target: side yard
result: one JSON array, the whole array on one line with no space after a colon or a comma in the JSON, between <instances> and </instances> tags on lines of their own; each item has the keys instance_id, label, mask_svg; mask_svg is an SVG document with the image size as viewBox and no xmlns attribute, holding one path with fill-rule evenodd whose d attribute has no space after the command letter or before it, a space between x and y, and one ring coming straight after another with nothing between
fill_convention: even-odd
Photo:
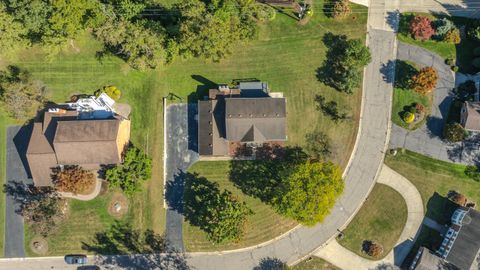
<instances>
[{"instance_id":1,"label":"side yard","mask_svg":"<svg viewBox=\"0 0 480 270\"><path fill-rule=\"evenodd\" d=\"M322 65L327 49L322 39L326 33L345 34L350 38L365 39L367 11L365 7L354 5L353 9L361 11L341 20L326 19L321 10L323 6L322 1L316 5L315 15L307 25L301 26L289 17L280 15L268 25L261 25L257 40L245 44L239 43L230 56L219 62L211 62L204 59L177 60L168 66L144 72L134 70L121 60L112 56L105 56L100 62L95 56L102 46L85 32L57 55L48 57L41 49L37 47L11 55L2 62L2 68L10 64L18 65L31 73L34 79L42 80L47 86L47 97L54 102L68 101L73 94L88 94L105 85L116 85L124 94L120 101L129 103L132 107L132 141L136 146L145 150L153 159L153 178L145 184L144 189L129 199L130 211L125 218L136 229L144 230L151 229L161 234L165 227L165 215L163 207L162 136L162 97L171 92L182 98L180 102L193 101L202 95L204 90L218 83L229 83L232 79L255 78L268 82L272 91L283 92L287 98L289 143L293 145L305 145L305 133L318 129L327 134L331 139L334 162L345 167L355 142L360 108L361 91L346 95L320 83L316 76L316 69ZM59 254L60 249L65 253L79 251L83 241L89 241L99 232L107 230L114 220L105 214L105 205L108 199L109 193L90 202L71 201L70 215L48 242L52 246L49 254ZM317 110L314 98L319 93L329 101L335 101L349 112L349 120L337 124ZM282 221L282 226L273 230L269 227L272 210L261 204L256 211L266 216L256 222L267 236L258 234L246 241L261 242L294 226L291 222ZM0 159L4 164L4 140L5 126L10 120L6 117L0 120L0 128L2 139ZM185 241L193 244L195 249L214 249L210 244L206 244L201 236L196 241ZM213 180L226 182L225 175L218 174ZM83 216L88 226L73 226L81 221ZM32 236L27 232L26 248ZM252 198L245 198L252 204L258 203ZM223 170L215 167L209 174ZM4 166L0 166L0 173L4 174ZM241 245L232 243L232 248Z\"/></svg>"},{"instance_id":2,"label":"side yard","mask_svg":"<svg viewBox=\"0 0 480 270\"><path fill-rule=\"evenodd\" d=\"M431 219L442 225L450 223L450 217L457 206L447 198L448 193L453 190L463 194L470 200L478 203L480 199L480 182L477 182L468 177L464 173L466 166L442 161L434 159L406 150L401 150L394 156L388 153L385 158L385 162L388 166L402 175L414 184L422 196L426 217ZM439 232L423 225L420 230L414 246L403 265L408 265L413 259L420 246L424 246L432 250L438 250L443 239Z\"/></svg>"},{"instance_id":3,"label":"side yard","mask_svg":"<svg viewBox=\"0 0 480 270\"><path fill-rule=\"evenodd\" d=\"M407 219L407 206L402 196L395 190L383 184L376 184L360 210L354 218L343 232L343 238L338 239L338 243L353 252L365 258L377 260L386 256L395 245L399 238ZM364 252L365 245L365 241L372 241L380 244L383 248L383 252L379 257L373 258Z\"/></svg>"},{"instance_id":4,"label":"side yard","mask_svg":"<svg viewBox=\"0 0 480 270\"><path fill-rule=\"evenodd\" d=\"M264 203L259 199L251 196L246 195L238 188L234 186L233 182L229 179L230 165L230 161L199 161L190 168L189 172L194 173L198 173L200 177L206 177L209 181L218 183L221 190L226 189L233 193L239 200L245 202L249 208L253 210L255 214L249 215L243 238L237 242L215 245L207 239L205 232L197 227L190 225L186 220L183 225L183 231L184 243L186 250L191 252L200 251L217 251L233 249L255 245L269 240L295 227L297 223L291 220L282 217L278 214L268 205Z\"/></svg>"}]
</instances>

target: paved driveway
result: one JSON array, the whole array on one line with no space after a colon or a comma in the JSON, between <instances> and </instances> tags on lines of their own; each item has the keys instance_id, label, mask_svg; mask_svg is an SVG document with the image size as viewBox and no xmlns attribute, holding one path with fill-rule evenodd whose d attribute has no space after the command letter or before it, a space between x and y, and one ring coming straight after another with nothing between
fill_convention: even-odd
<instances>
[{"instance_id":1,"label":"paved driveway","mask_svg":"<svg viewBox=\"0 0 480 270\"><path fill-rule=\"evenodd\" d=\"M198 158L196 151L196 133L196 123L194 117L196 113L196 105L178 104L168 106L166 115L167 125L167 146L166 169L166 198L168 206L166 216L166 237L171 246L177 250L184 251L182 232L182 224L183 220L182 209L184 182L184 174L188 169Z\"/></svg>"},{"instance_id":2,"label":"paved driveway","mask_svg":"<svg viewBox=\"0 0 480 270\"><path fill-rule=\"evenodd\" d=\"M28 173L26 169L26 162L25 155L28 144L29 136L30 132L28 127L16 126L9 126L7 129L7 140L6 144L7 148L6 173L6 181L10 191L6 195L5 240L5 257L25 257L24 246L24 228L23 217L18 214L19 204L16 198L19 198L18 194L22 189L24 184L29 184L32 182L28 178Z\"/></svg>"},{"instance_id":3,"label":"paved driveway","mask_svg":"<svg viewBox=\"0 0 480 270\"><path fill-rule=\"evenodd\" d=\"M417 63L420 67L431 66L439 72L439 79L434 94L431 114L427 120L425 125L413 131L409 131L395 125L392 128L392 133L390 143L390 147L402 147L441 160L452 161L458 159L452 154L451 150L456 145L443 142L442 137L443 128L451 104L454 98L452 91L455 86L455 77L449 66L445 65L443 58L425 49L416 46L403 43L399 43L397 55L399 60L405 60Z\"/></svg>"}]
</instances>

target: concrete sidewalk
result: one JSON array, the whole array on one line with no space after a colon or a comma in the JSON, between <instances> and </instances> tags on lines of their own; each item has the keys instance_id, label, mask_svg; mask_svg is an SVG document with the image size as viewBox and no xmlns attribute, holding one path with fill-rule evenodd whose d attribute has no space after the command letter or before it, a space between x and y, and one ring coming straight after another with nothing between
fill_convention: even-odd
<instances>
[{"instance_id":1,"label":"concrete sidewalk","mask_svg":"<svg viewBox=\"0 0 480 270\"><path fill-rule=\"evenodd\" d=\"M314 254L324 259L345 270L350 270L371 269L383 264L400 266L412 248L417 234L422 224L424 216L423 205L420 193L412 183L402 176L384 164L382 170L378 178L377 183L385 184L394 189L401 194L407 204L408 214L407 221L394 249L383 259L378 261L369 260L359 256L343 247L334 239Z\"/></svg>"}]
</instances>

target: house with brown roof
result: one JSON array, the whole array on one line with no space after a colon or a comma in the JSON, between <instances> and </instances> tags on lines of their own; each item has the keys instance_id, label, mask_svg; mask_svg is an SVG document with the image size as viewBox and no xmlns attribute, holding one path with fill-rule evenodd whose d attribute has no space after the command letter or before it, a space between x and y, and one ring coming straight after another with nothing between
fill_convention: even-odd
<instances>
[{"instance_id":1,"label":"house with brown roof","mask_svg":"<svg viewBox=\"0 0 480 270\"><path fill-rule=\"evenodd\" d=\"M237 88L230 88L225 85L221 85L216 89L209 89L209 95L202 100L198 100L198 151L201 156L233 156L238 147L244 145L252 146L259 145L266 143L272 143L281 144L287 140L287 127L286 120L287 116L286 107L286 100L281 93L270 93L267 84L263 82L241 82Z\"/></svg>"},{"instance_id":2,"label":"house with brown roof","mask_svg":"<svg viewBox=\"0 0 480 270\"><path fill-rule=\"evenodd\" d=\"M104 94L97 97L92 97L81 99L74 103L61 104L40 113L38 118L34 123L26 154L29 168L35 186L53 186L51 176L53 168L66 165L78 165L89 170L98 170L103 165L118 164L122 162L122 154L130 139L130 121L127 114L130 111L127 104L120 105L122 115L116 112L115 102Z\"/></svg>"},{"instance_id":3,"label":"house with brown roof","mask_svg":"<svg viewBox=\"0 0 480 270\"><path fill-rule=\"evenodd\" d=\"M466 130L471 131L476 131L476 132L480 131L480 102L474 102L466 101L463 105L461 111L461 124Z\"/></svg>"}]
</instances>

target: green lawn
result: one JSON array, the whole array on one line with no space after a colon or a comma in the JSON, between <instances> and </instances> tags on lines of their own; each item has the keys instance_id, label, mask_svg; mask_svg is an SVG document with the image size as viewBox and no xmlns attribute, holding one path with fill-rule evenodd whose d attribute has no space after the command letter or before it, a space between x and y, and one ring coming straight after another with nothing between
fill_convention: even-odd
<instances>
[{"instance_id":1,"label":"green lawn","mask_svg":"<svg viewBox=\"0 0 480 270\"><path fill-rule=\"evenodd\" d=\"M343 246L355 253L366 258L373 259L366 254L362 252L362 243L366 240L379 242L383 247L384 251L381 257L386 256L395 245L402 231L407 219L407 206L402 196L398 192L387 186L382 184L376 184L366 201L362 207L344 231L344 238L337 241ZM376 261L378 258L374 258Z\"/></svg>"},{"instance_id":2,"label":"green lawn","mask_svg":"<svg viewBox=\"0 0 480 270\"><path fill-rule=\"evenodd\" d=\"M86 32L73 42L74 46L69 43L63 51L55 56L49 57L37 47L6 56L0 62L1 67L14 63L29 70L35 79L42 80L48 87L48 97L55 102L63 102L75 93L91 93L99 87L112 84L118 86L123 92L122 101L132 104L132 141L152 155L154 162L153 178L145 186L145 190L130 200L133 211L131 220L135 228L145 229L151 228L160 233L164 230L162 154L163 141L161 97L172 92L182 97L185 103L189 97L197 98L196 89L212 83L229 83L232 79L245 78L257 78L268 82L272 91L281 91L287 98L289 143L303 145L305 134L317 128L331 137L334 154L333 161L342 166L346 165L355 142L361 99L361 90L349 96L319 83L316 77L316 69L321 66L325 58L326 48L322 41L323 35L329 31L346 34L350 37L365 39L367 11L366 7L354 6L355 10L363 11L341 21L326 18L321 11L322 3L316 4L315 15L307 25L301 27L295 20L279 14L274 21L260 27L257 40L237 44L228 58L216 63L202 59L178 59L172 65L145 72L135 71L118 58L109 55L100 61L95 58L95 54L102 46ZM321 94L328 100L336 100L340 106L351 110L352 120L336 124L316 110L314 100L315 94ZM102 220L98 212L90 212L85 208L72 208L78 216L90 215L93 222ZM69 230L73 240L86 234L92 235L101 227L96 224L86 231ZM5 153L4 146L0 145L0 152ZM2 133L5 126L0 126ZM59 230L67 228L67 224Z\"/></svg>"},{"instance_id":3,"label":"green lawn","mask_svg":"<svg viewBox=\"0 0 480 270\"><path fill-rule=\"evenodd\" d=\"M94 241L94 236L96 232L102 232L108 230L109 226L114 223L115 219L106 212L113 192L109 192L90 201L82 201L70 199L68 200L70 207L66 218L57 229L47 238L48 244L48 252L46 255L52 256L57 255L63 255L67 253L78 253L82 254L87 252L82 249L82 244L92 244ZM30 242L34 235L26 226L25 248L28 256L38 256L30 250ZM131 207L129 213L124 219L132 219L134 210Z\"/></svg>"},{"instance_id":4,"label":"green lawn","mask_svg":"<svg viewBox=\"0 0 480 270\"><path fill-rule=\"evenodd\" d=\"M442 224L446 224L449 222L451 215L457 206L446 198L449 191L454 190L463 194L470 200L477 202L480 201L480 183L468 178L464 173L465 166L437 160L406 150L398 152L396 156L387 155L385 159L385 163L411 181L417 188L421 194L427 216Z\"/></svg>"},{"instance_id":5,"label":"green lawn","mask_svg":"<svg viewBox=\"0 0 480 270\"><path fill-rule=\"evenodd\" d=\"M464 172L465 166L459 164L455 164L437 160L406 150L403 152L399 150L396 156L386 155L385 162L388 166L401 174L412 182L416 186L420 193L426 210L427 204L432 195L436 192L443 196L447 195L448 191L455 190L464 194L470 200L480 202L480 184L465 176Z\"/></svg>"},{"instance_id":6,"label":"green lawn","mask_svg":"<svg viewBox=\"0 0 480 270\"><path fill-rule=\"evenodd\" d=\"M185 220L183 229L184 245L188 251L209 251L234 249L258 244L278 236L297 225L294 221L284 218L277 214L270 206L265 204L259 199L246 195L238 188L234 186L233 182L228 179L230 168L230 161L203 161L195 163L188 172L197 173L212 182L218 182L220 190L226 189L232 192L240 201L244 201L250 209L254 211L253 215L249 216L243 239L235 243L227 243L219 245L215 245L206 238L206 234L199 228L191 225Z\"/></svg>"},{"instance_id":7,"label":"green lawn","mask_svg":"<svg viewBox=\"0 0 480 270\"><path fill-rule=\"evenodd\" d=\"M292 267L291 266L291 270L339 270L341 269L331 264L320 258L313 256L312 256L310 260L305 260Z\"/></svg>"},{"instance_id":8,"label":"green lawn","mask_svg":"<svg viewBox=\"0 0 480 270\"><path fill-rule=\"evenodd\" d=\"M460 44L455 44L433 40L422 41L413 39L408 33L408 18L415 15L420 15L428 17L433 21L434 19L445 17L441 15L434 15L427 13L402 13L400 27L398 35L398 39L403 42L419 46L427 49L437 54L445 59L450 58L457 59L457 64L459 67L459 71L463 73L475 73L479 71L470 64L473 59L473 49L480 46L480 43L471 41L466 38L463 38ZM447 17L455 23L459 27L468 23L472 20L471 19L460 17Z\"/></svg>"},{"instance_id":9,"label":"green lawn","mask_svg":"<svg viewBox=\"0 0 480 270\"><path fill-rule=\"evenodd\" d=\"M392 111L392 122L401 127L408 129L416 129L425 123L427 117L431 110L432 94L429 94L425 96L421 95L408 87L410 78L419 70L415 63L404 61L397 61L396 67L395 84L393 96ZM408 124L403 120L403 114L415 103L419 103L425 105L425 116L421 121Z\"/></svg>"}]
</instances>

